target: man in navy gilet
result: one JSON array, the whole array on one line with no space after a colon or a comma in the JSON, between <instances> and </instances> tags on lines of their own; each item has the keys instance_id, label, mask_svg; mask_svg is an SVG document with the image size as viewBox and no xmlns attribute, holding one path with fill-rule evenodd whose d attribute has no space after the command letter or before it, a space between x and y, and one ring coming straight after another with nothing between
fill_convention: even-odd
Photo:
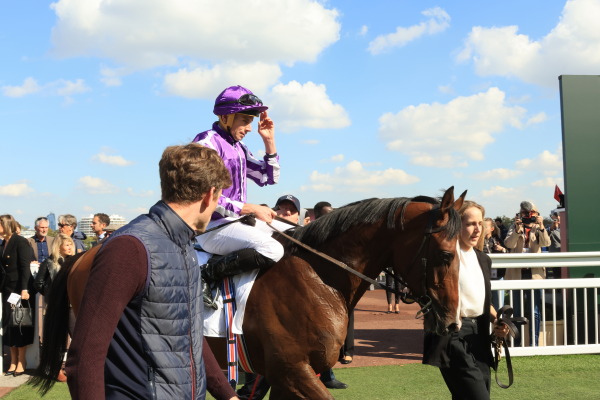
<instances>
[{"instance_id":1,"label":"man in navy gilet","mask_svg":"<svg viewBox=\"0 0 600 400\"><path fill-rule=\"evenodd\" d=\"M218 154L213 150L197 144L190 144L185 146L172 146L165 150L159 163L162 199L146 213L118 230L105 241L95 257L78 316L67 361L67 374L70 393L74 399L205 399L206 377L202 355L203 333L203 307L200 272L191 240L199 233L204 231L215 209L222 190L231 184L229 173Z\"/></svg>"}]
</instances>

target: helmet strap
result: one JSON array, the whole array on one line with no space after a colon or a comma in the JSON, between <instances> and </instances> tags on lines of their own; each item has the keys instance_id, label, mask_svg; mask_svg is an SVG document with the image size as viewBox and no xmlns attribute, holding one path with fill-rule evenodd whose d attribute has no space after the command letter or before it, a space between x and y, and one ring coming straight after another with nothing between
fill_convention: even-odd
<instances>
[{"instance_id":1,"label":"helmet strap","mask_svg":"<svg viewBox=\"0 0 600 400\"><path fill-rule=\"evenodd\" d=\"M231 133L231 128L233 124L233 122L235 118L235 114L226 114L228 115L223 115L219 116L219 122L222 127L229 133ZM225 121L223 122L222 116L223 117L225 117Z\"/></svg>"}]
</instances>

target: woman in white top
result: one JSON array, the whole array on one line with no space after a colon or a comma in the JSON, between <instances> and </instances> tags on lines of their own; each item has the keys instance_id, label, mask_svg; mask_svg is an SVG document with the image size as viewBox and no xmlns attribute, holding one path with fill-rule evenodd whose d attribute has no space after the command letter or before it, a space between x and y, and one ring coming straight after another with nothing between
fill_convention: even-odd
<instances>
[{"instance_id":1,"label":"woman in white top","mask_svg":"<svg viewBox=\"0 0 600 400\"><path fill-rule=\"evenodd\" d=\"M462 224L457 245L457 255L460 261L459 285L460 299L460 313L462 324L460 330L445 336L440 336L433 333L426 333L423 359L424 363L439 367L443 377L452 395L452 399L464 399L477 400L490 398L490 383L491 379L490 368L493 364L490 337L490 323L496 322L496 312L491 303L491 287L490 283L491 259L476 247L482 243L484 208L475 202L465 201L459 212ZM494 325L494 333L498 336L506 337L509 329L505 324Z\"/></svg>"}]
</instances>

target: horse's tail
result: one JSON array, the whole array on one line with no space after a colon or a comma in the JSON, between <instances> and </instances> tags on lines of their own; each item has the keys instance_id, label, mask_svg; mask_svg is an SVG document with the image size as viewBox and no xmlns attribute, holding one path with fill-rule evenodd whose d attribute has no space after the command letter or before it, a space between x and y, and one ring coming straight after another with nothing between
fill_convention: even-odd
<instances>
[{"instance_id":1,"label":"horse's tail","mask_svg":"<svg viewBox=\"0 0 600 400\"><path fill-rule=\"evenodd\" d=\"M76 261L85 253L80 253L75 256L69 257L53 280L47 298L47 306L44 318L42 341L40 356L40 362L35 374L28 383L37 388L43 397L53 386L61 370L64 357L67 350L67 343L69 331L69 319L70 307L67 289L67 281L71 270Z\"/></svg>"}]
</instances>

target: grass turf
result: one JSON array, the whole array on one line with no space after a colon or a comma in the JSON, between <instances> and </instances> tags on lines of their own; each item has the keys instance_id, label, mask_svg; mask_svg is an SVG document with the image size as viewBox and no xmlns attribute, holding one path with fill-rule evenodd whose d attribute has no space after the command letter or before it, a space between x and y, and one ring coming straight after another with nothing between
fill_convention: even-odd
<instances>
[{"instance_id":1,"label":"grass turf","mask_svg":"<svg viewBox=\"0 0 600 400\"><path fill-rule=\"evenodd\" d=\"M559 356L516 357L512 359L515 376L515 384L510 388L505 390L496 386L492 372L492 388L491 399L503 399L507 398L518 399L572 399L583 400L600 398L600 355L570 355ZM449 399L450 395L437 368L418 364L407 364L409 365L334 369L337 378L350 386L346 390L331 390L337 400L357 400L372 399L376 400L419 399ZM2 398L8 400L23 400L42 399L32 387L23 385ZM69 399L67 385L58 383L43 399L53 400L58 399ZM500 370L499 377L502 382L507 383L506 371ZM209 394L206 399L213 399Z\"/></svg>"}]
</instances>

